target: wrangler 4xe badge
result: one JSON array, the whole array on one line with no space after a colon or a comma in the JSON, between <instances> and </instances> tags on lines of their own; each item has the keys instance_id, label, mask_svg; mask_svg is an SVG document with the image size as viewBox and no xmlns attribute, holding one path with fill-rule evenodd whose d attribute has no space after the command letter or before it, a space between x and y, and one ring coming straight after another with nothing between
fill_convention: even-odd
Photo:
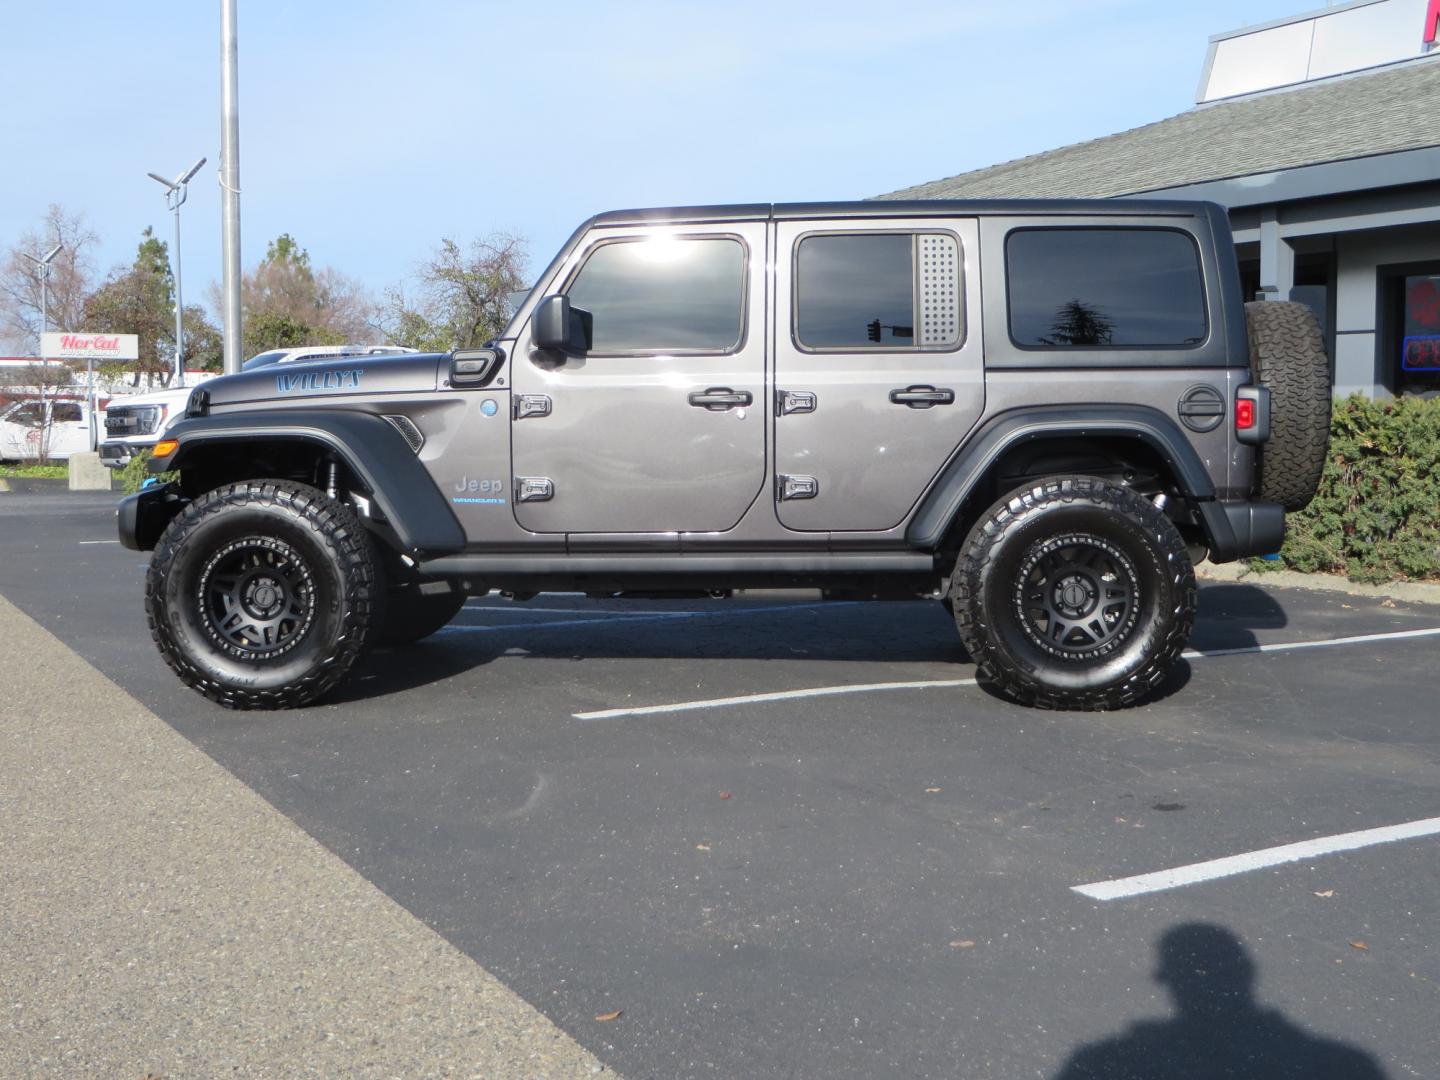
<instances>
[{"instance_id":1,"label":"wrangler 4xe badge","mask_svg":"<svg viewBox=\"0 0 1440 1080\"><path fill-rule=\"evenodd\" d=\"M452 496L451 502L458 504L501 505L507 503L504 495L506 488L505 481L498 479L473 479L463 475L452 485L456 494Z\"/></svg>"},{"instance_id":2,"label":"wrangler 4xe badge","mask_svg":"<svg viewBox=\"0 0 1440 1080\"><path fill-rule=\"evenodd\" d=\"M354 389L359 389L363 369L346 369L344 370L327 370L319 372L299 372L278 374L276 378L277 388L280 393Z\"/></svg>"}]
</instances>

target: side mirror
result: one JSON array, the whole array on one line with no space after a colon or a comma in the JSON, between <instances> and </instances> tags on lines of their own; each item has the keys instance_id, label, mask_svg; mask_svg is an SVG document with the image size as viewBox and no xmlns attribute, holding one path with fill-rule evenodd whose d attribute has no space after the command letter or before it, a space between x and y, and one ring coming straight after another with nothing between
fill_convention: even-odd
<instances>
[{"instance_id":1,"label":"side mirror","mask_svg":"<svg viewBox=\"0 0 1440 1080\"><path fill-rule=\"evenodd\" d=\"M536 308L532 322L532 341L537 348L565 353L581 353L591 348L593 343L593 318L590 312L572 307L568 297L563 295L553 295L544 298Z\"/></svg>"}]
</instances>

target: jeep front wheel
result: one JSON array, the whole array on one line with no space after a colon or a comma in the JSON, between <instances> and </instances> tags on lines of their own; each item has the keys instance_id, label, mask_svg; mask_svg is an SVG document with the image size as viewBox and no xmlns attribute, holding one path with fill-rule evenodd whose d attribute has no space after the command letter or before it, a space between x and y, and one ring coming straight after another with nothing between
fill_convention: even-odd
<instances>
[{"instance_id":1,"label":"jeep front wheel","mask_svg":"<svg viewBox=\"0 0 1440 1080\"><path fill-rule=\"evenodd\" d=\"M365 530L351 510L313 487L285 481L263 480L231 484L199 496L172 521L157 544L146 578L146 609L152 635L167 663L187 684L223 706L240 709L297 707L315 700L338 684L375 635L375 600L380 584Z\"/></svg>"},{"instance_id":2,"label":"jeep front wheel","mask_svg":"<svg viewBox=\"0 0 1440 1080\"><path fill-rule=\"evenodd\" d=\"M1186 546L1172 522L1150 501L1126 487L1098 478L1078 476L1048 479L1014 491L996 503L970 531L951 580L951 594L958 630L982 681L1020 703L1054 709L1103 710L1135 703L1159 685L1183 649L1193 624L1196 602L1195 576Z\"/></svg>"}]
</instances>

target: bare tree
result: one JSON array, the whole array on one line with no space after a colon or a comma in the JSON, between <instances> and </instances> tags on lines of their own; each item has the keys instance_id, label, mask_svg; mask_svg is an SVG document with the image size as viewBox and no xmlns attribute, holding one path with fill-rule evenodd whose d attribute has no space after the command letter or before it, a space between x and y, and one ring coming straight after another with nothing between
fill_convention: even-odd
<instances>
[{"instance_id":1,"label":"bare tree","mask_svg":"<svg viewBox=\"0 0 1440 1080\"><path fill-rule=\"evenodd\" d=\"M494 234L472 241L468 249L445 237L431 259L420 268L415 286L408 292L403 284L390 288L379 311L378 328L394 343L433 352L476 346L501 334L510 317L510 295L525 289L527 257L523 238L510 234Z\"/></svg>"},{"instance_id":2,"label":"bare tree","mask_svg":"<svg viewBox=\"0 0 1440 1080\"><path fill-rule=\"evenodd\" d=\"M37 348L42 314L42 272L26 255L48 250L58 242L64 246L51 265L47 308L50 327L73 331L80 326L85 299L89 292L95 271L93 249L98 242L98 235L88 227L82 214L71 214L59 205L51 205L38 229L28 230L0 261L0 329L18 345L30 350Z\"/></svg>"}]
</instances>

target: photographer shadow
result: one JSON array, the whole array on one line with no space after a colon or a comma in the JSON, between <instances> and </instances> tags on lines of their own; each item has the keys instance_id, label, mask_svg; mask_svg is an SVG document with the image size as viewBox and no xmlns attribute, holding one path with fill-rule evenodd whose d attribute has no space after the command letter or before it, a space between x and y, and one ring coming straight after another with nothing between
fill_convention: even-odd
<instances>
[{"instance_id":1,"label":"photographer shadow","mask_svg":"<svg viewBox=\"0 0 1440 1080\"><path fill-rule=\"evenodd\" d=\"M1219 926L1196 923L1177 926L1164 933L1157 946L1158 966L1154 977L1171 993L1176 1011L1172 1019L1138 1021L1122 1034L1077 1049L1054 1080L1384 1080L1385 1074L1373 1056L1355 1047L1309 1033L1275 1009L1259 1006L1254 999L1255 965L1244 945L1234 934Z\"/></svg>"}]
</instances>

